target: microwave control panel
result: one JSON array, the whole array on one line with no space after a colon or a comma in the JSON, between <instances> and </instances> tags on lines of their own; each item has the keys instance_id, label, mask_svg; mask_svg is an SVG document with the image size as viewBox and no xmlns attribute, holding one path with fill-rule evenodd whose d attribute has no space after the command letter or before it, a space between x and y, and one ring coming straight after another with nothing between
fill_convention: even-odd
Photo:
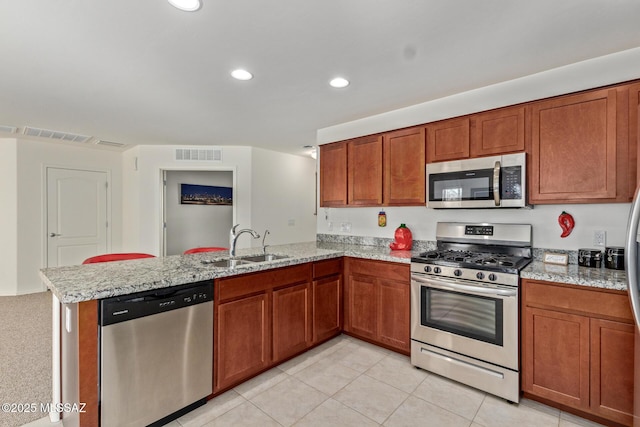
<instances>
[{"instance_id":1,"label":"microwave control panel","mask_svg":"<svg viewBox=\"0 0 640 427\"><path fill-rule=\"evenodd\" d=\"M508 166L501 168L501 198L507 200L519 200L523 198L522 177L521 166Z\"/></svg>"}]
</instances>

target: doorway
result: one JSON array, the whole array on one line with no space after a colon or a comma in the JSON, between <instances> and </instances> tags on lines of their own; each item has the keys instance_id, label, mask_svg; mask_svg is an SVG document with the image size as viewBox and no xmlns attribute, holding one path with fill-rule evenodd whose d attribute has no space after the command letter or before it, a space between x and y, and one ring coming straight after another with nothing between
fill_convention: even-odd
<instances>
[{"instance_id":1,"label":"doorway","mask_svg":"<svg viewBox=\"0 0 640 427\"><path fill-rule=\"evenodd\" d=\"M234 222L234 204L226 204L220 200L204 202L189 200L189 192L199 188L204 192L213 192L221 194L234 191L234 172L230 170L163 170L163 256L182 254L187 249L198 247L220 247L229 248L229 232Z\"/></svg>"},{"instance_id":2,"label":"doorway","mask_svg":"<svg viewBox=\"0 0 640 427\"><path fill-rule=\"evenodd\" d=\"M47 267L53 267L75 265L81 264L86 258L108 252L110 248L109 227L110 220L109 209L109 172L47 167L46 172L46 224L47 258L46 263Z\"/></svg>"}]
</instances>

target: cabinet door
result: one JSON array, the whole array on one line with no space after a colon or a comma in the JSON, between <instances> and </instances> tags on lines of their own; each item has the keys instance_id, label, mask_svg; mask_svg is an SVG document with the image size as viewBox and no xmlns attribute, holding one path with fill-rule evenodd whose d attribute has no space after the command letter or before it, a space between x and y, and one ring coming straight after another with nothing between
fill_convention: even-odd
<instances>
[{"instance_id":1,"label":"cabinet door","mask_svg":"<svg viewBox=\"0 0 640 427\"><path fill-rule=\"evenodd\" d=\"M537 396L576 408L587 410L589 406L589 318L582 316L535 308L526 307L524 314L525 318L523 366L523 390Z\"/></svg>"},{"instance_id":2,"label":"cabinet door","mask_svg":"<svg viewBox=\"0 0 640 427\"><path fill-rule=\"evenodd\" d=\"M260 371L269 365L270 343L268 303L267 294L262 294L218 305L218 321L216 326L217 344L214 350L217 369L214 378L217 391L231 386Z\"/></svg>"},{"instance_id":3,"label":"cabinet door","mask_svg":"<svg viewBox=\"0 0 640 427\"><path fill-rule=\"evenodd\" d=\"M342 275L335 275L319 280L313 281L313 342L316 343L330 338L339 334L341 329L342 311L341 301L342 287Z\"/></svg>"},{"instance_id":4,"label":"cabinet door","mask_svg":"<svg viewBox=\"0 0 640 427\"><path fill-rule=\"evenodd\" d=\"M384 280L380 280L378 292L378 334L380 342L396 348L404 353L409 354L410 350L410 284L403 282Z\"/></svg>"},{"instance_id":5,"label":"cabinet door","mask_svg":"<svg viewBox=\"0 0 640 427\"><path fill-rule=\"evenodd\" d=\"M320 146L320 206L345 206L347 203L347 143L335 143Z\"/></svg>"},{"instance_id":6,"label":"cabinet door","mask_svg":"<svg viewBox=\"0 0 640 427\"><path fill-rule=\"evenodd\" d=\"M532 203L553 203L615 201L617 194L617 154L616 89L605 89L536 103L532 107L532 143L530 197Z\"/></svg>"},{"instance_id":7,"label":"cabinet door","mask_svg":"<svg viewBox=\"0 0 640 427\"><path fill-rule=\"evenodd\" d=\"M631 425L633 416L634 358L634 325L613 321L598 319L591 319L591 408L595 413L609 419L627 425Z\"/></svg>"},{"instance_id":8,"label":"cabinet door","mask_svg":"<svg viewBox=\"0 0 640 427\"><path fill-rule=\"evenodd\" d=\"M348 141L348 205L372 206L381 205L383 201L382 196L382 137L378 135L363 137Z\"/></svg>"},{"instance_id":9,"label":"cabinet door","mask_svg":"<svg viewBox=\"0 0 640 427\"><path fill-rule=\"evenodd\" d=\"M356 275L350 275L347 282L345 296L345 330L352 333L372 340L377 337L377 290L376 279L372 277Z\"/></svg>"},{"instance_id":10,"label":"cabinet door","mask_svg":"<svg viewBox=\"0 0 640 427\"><path fill-rule=\"evenodd\" d=\"M384 205L425 205L425 166L426 162L425 153L425 132L423 127L418 127L409 129L383 134L384 164Z\"/></svg>"},{"instance_id":11,"label":"cabinet door","mask_svg":"<svg viewBox=\"0 0 640 427\"><path fill-rule=\"evenodd\" d=\"M525 106L518 106L477 114L472 117L473 128L473 133L471 141L471 157L478 157L516 152L520 152L525 150Z\"/></svg>"},{"instance_id":12,"label":"cabinet door","mask_svg":"<svg viewBox=\"0 0 640 427\"><path fill-rule=\"evenodd\" d=\"M469 158L470 154L470 122L468 117L460 119L454 119L437 122L426 127L427 137L427 162L429 163L450 160L455 160Z\"/></svg>"},{"instance_id":13,"label":"cabinet door","mask_svg":"<svg viewBox=\"0 0 640 427\"><path fill-rule=\"evenodd\" d=\"M311 329L311 295L309 283L305 283L273 291L273 348L274 362L277 362L304 350L312 344Z\"/></svg>"},{"instance_id":14,"label":"cabinet door","mask_svg":"<svg viewBox=\"0 0 640 427\"><path fill-rule=\"evenodd\" d=\"M636 185L640 184L640 174L636 174L640 169L638 166L638 162L640 162L640 156L637 155L637 149L640 148L640 84L634 84L629 86L628 90L629 96L629 156L631 161L629 174L631 183L636 182Z\"/></svg>"}]
</instances>

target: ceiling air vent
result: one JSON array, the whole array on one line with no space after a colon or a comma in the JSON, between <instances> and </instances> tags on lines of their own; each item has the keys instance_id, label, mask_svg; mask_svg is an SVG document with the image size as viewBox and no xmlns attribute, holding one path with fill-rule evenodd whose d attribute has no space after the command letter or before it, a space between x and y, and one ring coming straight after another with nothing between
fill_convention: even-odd
<instances>
[{"instance_id":1,"label":"ceiling air vent","mask_svg":"<svg viewBox=\"0 0 640 427\"><path fill-rule=\"evenodd\" d=\"M0 132L9 133L14 133L17 131L17 127L8 126L2 125L0 125Z\"/></svg>"},{"instance_id":2,"label":"ceiling air vent","mask_svg":"<svg viewBox=\"0 0 640 427\"><path fill-rule=\"evenodd\" d=\"M220 148L203 149L197 148L177 148L176 151L176 160L189 161L207 161L222 162L222 149Z\"/></svg>"},{"instance_id":3,"label":"ceiling air vent","mask_svg":"<svg viewBox=\"0 0 640 427\"><path fill-rule=\"evenodd\" d=\"M24 135L46 138L53 139L70 142L76 142L85 143L89 141L92 137L83 135L73 134L65 132L56 131L36 128L30 127L25 127L23 133Z\"/></svg>"},{"instance_id":4,"label":"ceiling air vent","mask_svg":"<svg viewBox=\"0 0 640 427\"><path fill-rule=\"evenodd\" d=\"M121 148L127 145L122 143L117 142L101 140L99 140L94 144L99 145L113 147L117 148Z\"/></svg>"}]
</instances>

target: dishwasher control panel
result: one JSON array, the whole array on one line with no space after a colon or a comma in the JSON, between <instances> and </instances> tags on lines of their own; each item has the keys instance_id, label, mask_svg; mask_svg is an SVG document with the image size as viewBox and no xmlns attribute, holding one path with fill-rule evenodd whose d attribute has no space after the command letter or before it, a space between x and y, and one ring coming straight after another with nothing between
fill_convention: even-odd
<instances>
[{"instance_id":1,"label":"dishwasher control panel","mask_svg":"<svg viewBox=\"0 0 640 427\"><path fill-rule=\"evenodd\" d=\"M125 295L100 300L99 325L104 326L160 313L211 301L213 301L213 280L200 282Z\"/></svg>"}]
</instances>

